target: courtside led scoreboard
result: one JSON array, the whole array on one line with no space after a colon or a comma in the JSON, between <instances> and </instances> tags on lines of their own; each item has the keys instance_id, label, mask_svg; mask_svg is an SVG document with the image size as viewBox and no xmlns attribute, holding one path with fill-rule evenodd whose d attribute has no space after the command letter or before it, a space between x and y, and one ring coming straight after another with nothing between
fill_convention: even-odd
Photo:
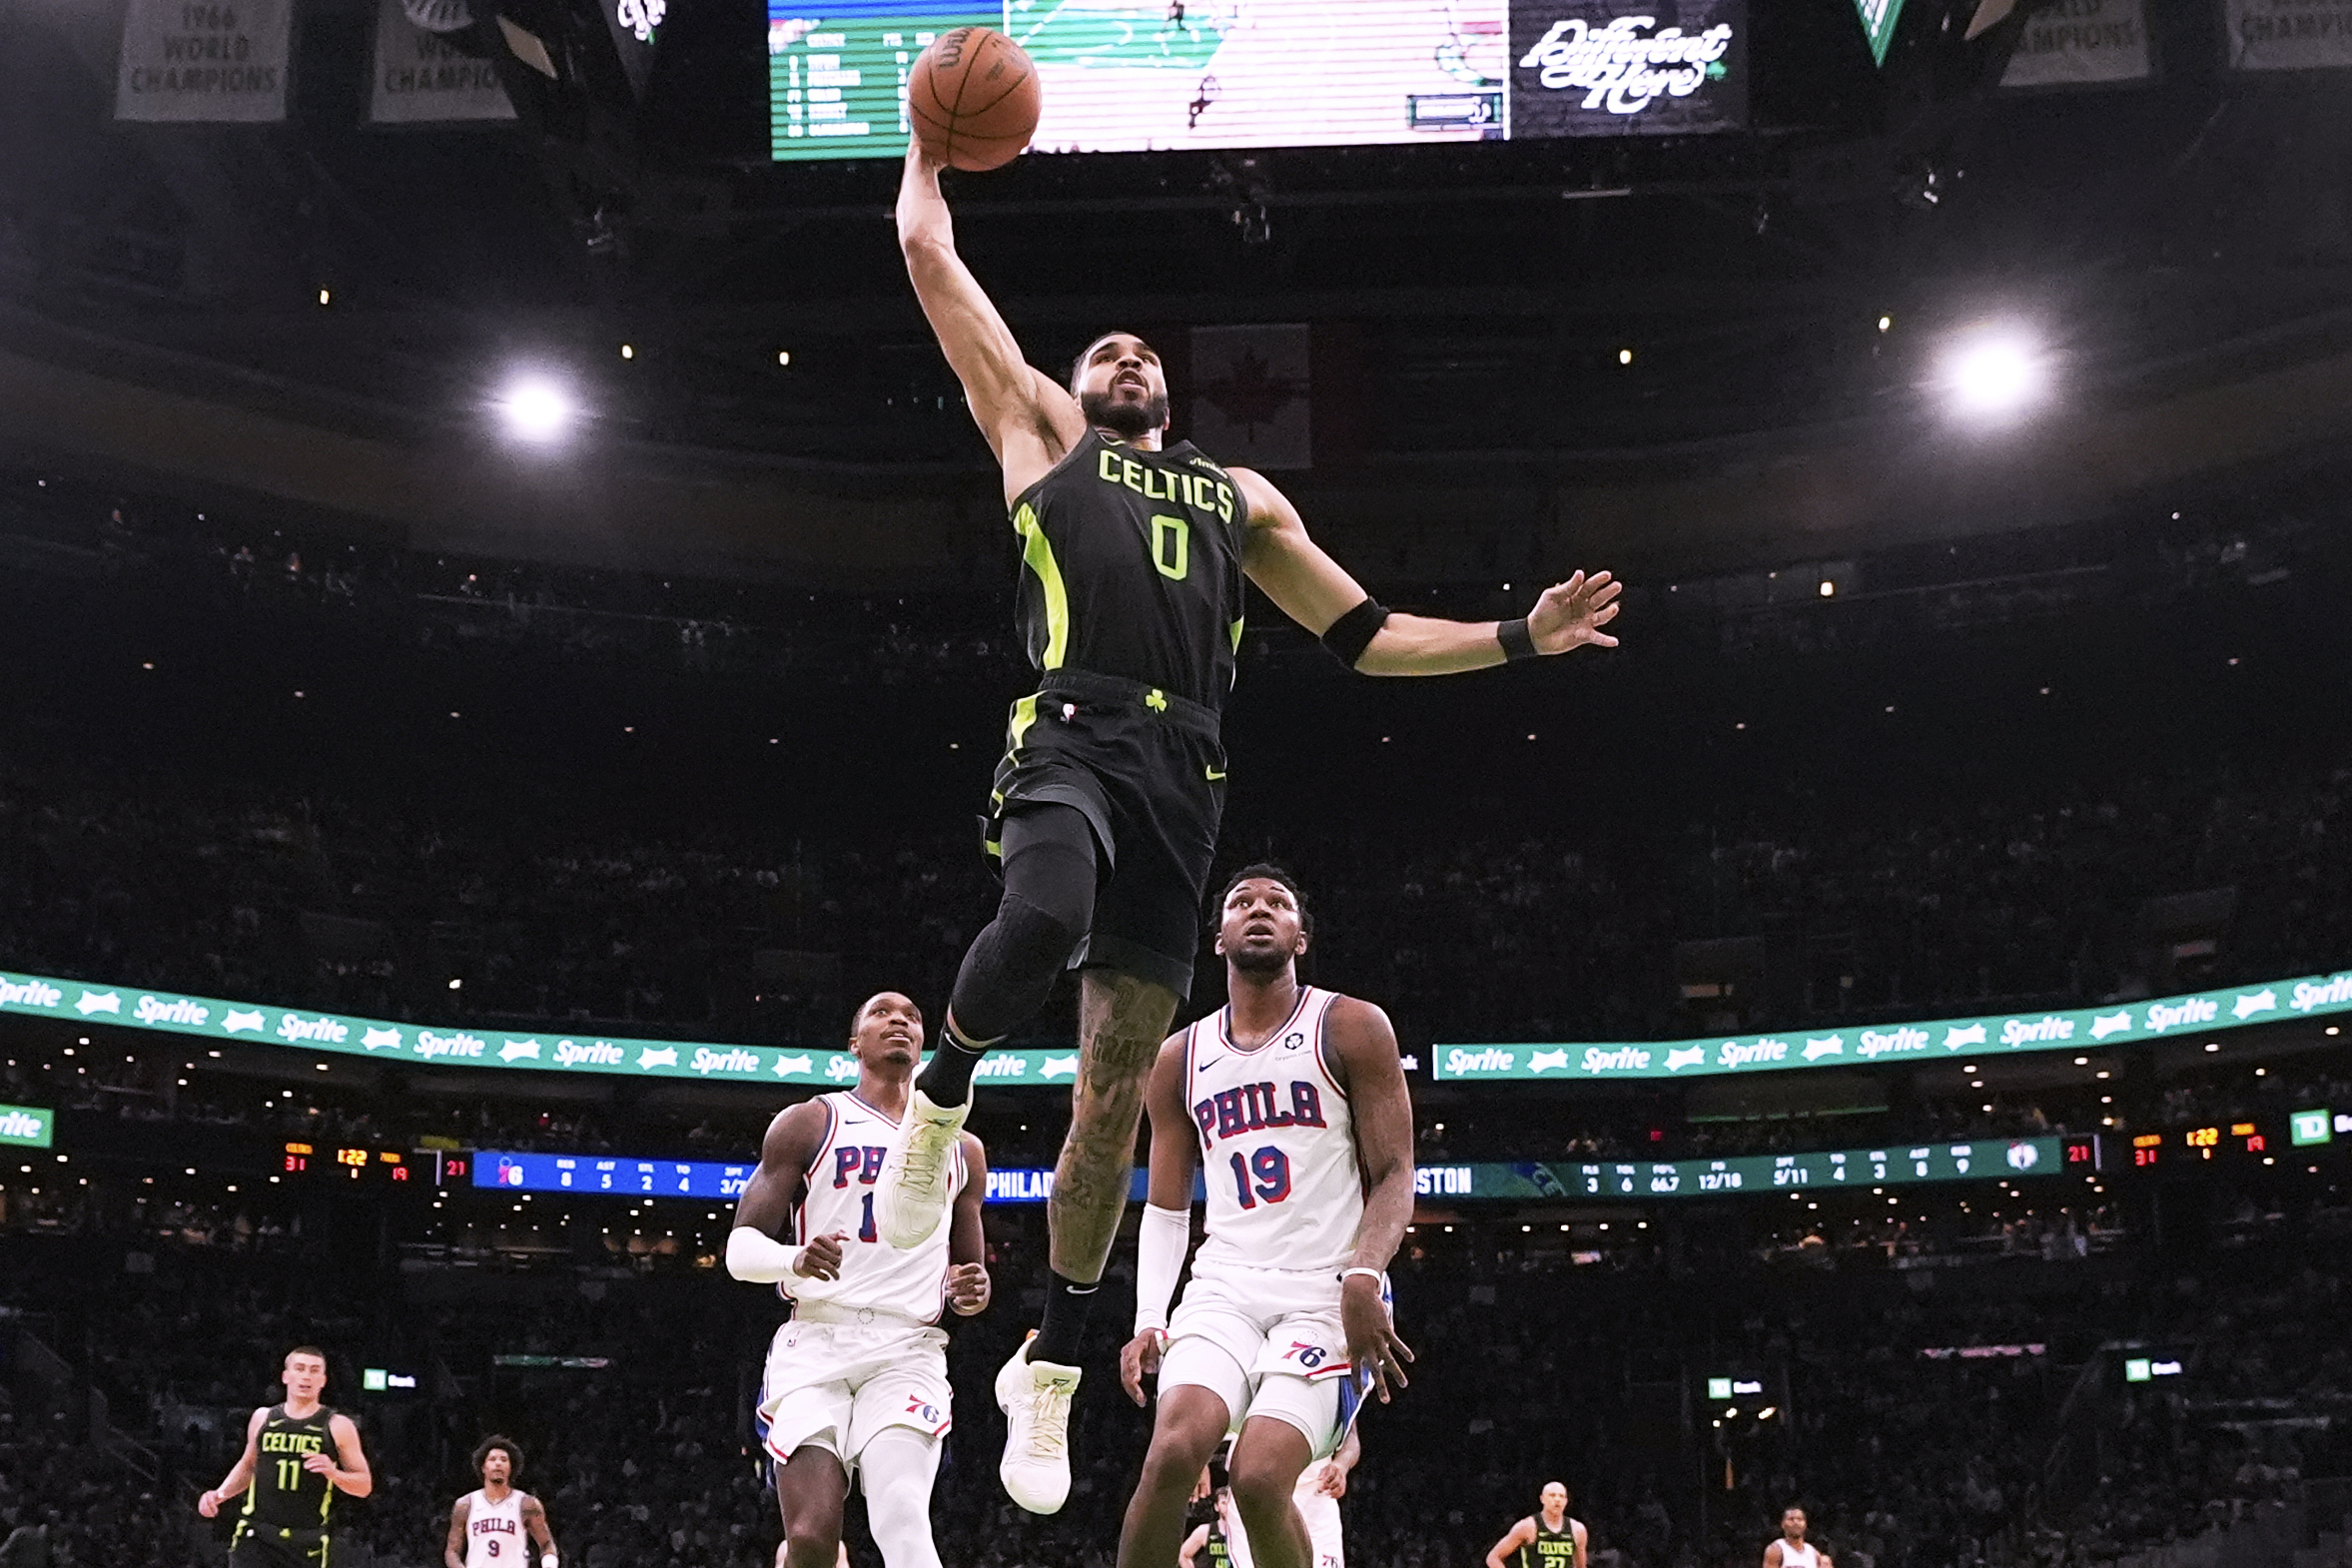
<instances>
[{"instance_id":1,"label":"courtside led scoreboard","mask_svg":"<svg viewBox=\"0 0 2352 1568\"><path fill-rule=\"evenodd\" d=\"M916 56L943 31L971 23L998 28L1023 46L1039 70L1044 109L1033 151L1108 152L1708 133L1739 128L1747 115L1747 0L1679 0L1668 6L1629 0L1006 0L982 6L942 0L768 0L771 150L777 161L897 157L908 147L907 84Z\"/></svg>"}]
</instances>

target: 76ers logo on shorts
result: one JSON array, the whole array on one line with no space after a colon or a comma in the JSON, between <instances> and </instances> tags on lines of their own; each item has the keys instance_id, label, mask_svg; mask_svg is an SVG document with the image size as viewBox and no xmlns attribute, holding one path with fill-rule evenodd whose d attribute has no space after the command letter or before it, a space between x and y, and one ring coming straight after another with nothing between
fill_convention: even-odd
<instances>
[{"instance_id":1,"label":"76ers logo on shorts","mask_svg":"<svg viewBox=\"0 0 2352 1568\"><path fill-rule=\"evenodd\" d=\"M952 1424L947 1411L917 1395L909 1395L906 1411L911 1420L906 1424L918 1425L931 1431L934 1436L943 1435Z\"/></svg>"},{"instance_id":2,"label":"76ers logo on shorts","mask_svg":"<svg viewBox=\"0 0 2352 1568\"><path fill-rule=\"evenodd\" d=\"M1282 1359L1295 1361L1310 1371L1321 1366L1329 1358L1329 1351L1322 1346L1305 1342L1293 1341Z\"/></svg>"}]
</instances>

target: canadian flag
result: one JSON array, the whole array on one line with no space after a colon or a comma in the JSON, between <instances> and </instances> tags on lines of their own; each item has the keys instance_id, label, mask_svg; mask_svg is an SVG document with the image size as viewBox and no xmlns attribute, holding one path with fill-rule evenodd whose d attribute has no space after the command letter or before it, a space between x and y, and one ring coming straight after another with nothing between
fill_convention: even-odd
<instances>
[{"instance_id":1,"label":"canadian flag","mask_svg":"<svg viewBox=\"0 0 2352 1568\"><path fill-rule=\"evenodd\" d=\"M1219 463L1277 470L1311 467L1310 329L1305 325L1196 327L1190 331L1191 414L1188 438Z\"/></svg>"}]
</instances>

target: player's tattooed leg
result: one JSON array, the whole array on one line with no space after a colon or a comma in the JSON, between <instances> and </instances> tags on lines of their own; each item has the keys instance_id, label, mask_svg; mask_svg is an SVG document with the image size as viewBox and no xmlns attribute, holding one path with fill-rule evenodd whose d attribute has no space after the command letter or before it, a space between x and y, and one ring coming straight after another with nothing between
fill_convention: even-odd
<instances>
[{"instance_id":1,"label":"player's tattooed leg","mask_svg":"<svg viewBox=\"0 0 2352 1568\"><path fill-rule=\"evenodd\" d=\"M1051 1269L1068 1278L1090 1282L1101 1278L1127 1204L1146 1082L1158 1051L1168 1034L1179 999L1164 985L1105 969L1091 968L1083 973L1080 1071L1073 1093L1072 1119L1049 1203Z\"/></svg>"}]
</instances>

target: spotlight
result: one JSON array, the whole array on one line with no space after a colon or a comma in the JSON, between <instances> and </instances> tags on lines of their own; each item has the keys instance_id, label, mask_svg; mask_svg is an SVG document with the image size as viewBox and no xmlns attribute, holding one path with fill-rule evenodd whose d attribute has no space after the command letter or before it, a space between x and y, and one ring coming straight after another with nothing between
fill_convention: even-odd
<instances>
[{"instance_id":1,"label":"spotlight","mask_svg":"<svg viewBox=\"0 0 2352 1568\"><path fill-rule=\"evenodd\" d=\"M559 437L571 423L577 411L569 393L558 384L542 376L520 376L509 384L497 403L511 434L532 442L549 442Z\"/></svg>"},{"instance_id":2,"label":"spotlight","mask_svg":"<svg viewBox=\"0 0 2352 1568\"><path fill-rule=\"evenodd\" d=\"M1981 419L1994 419L2019 412L2039 399L2046 387L2047 371L2035 341L2021 329L2003 327L1981 329L1964 336L1948 351L1943 368L1943 378L1956 412Z\"/></svg>"}]
</instances>

